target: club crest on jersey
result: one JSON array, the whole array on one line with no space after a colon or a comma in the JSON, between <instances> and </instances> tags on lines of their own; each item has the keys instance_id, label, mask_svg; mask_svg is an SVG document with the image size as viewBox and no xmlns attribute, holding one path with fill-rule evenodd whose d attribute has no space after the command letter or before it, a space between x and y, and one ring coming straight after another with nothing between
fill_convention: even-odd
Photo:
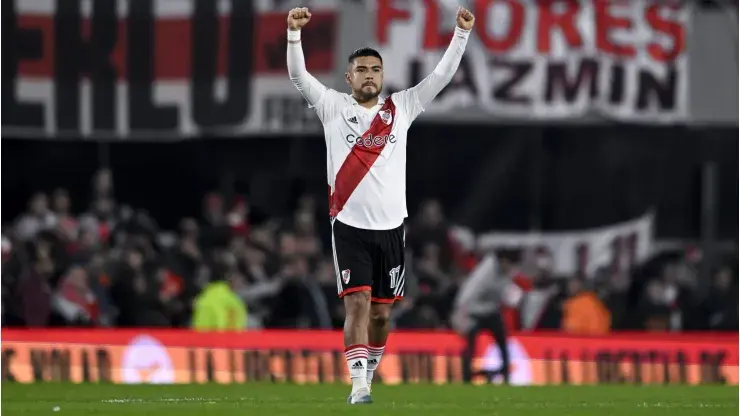
<instances>
[{"instance_id":1,"label":"club crest on jersey","mask_svg":"<svg viewBox=\"0 0 740 416\"><path fill-rule=\"evenodd\" d=\"M346 269L341 272L342 280L344 284L347 284L350 280L350 269Z\"/></svg>"},{"instance_id":2,"label":"club crest on jersey","mask_svg":"<svg viewBox=\"0 0 740 416\"><path fill-rule=\"evenodd\" d=\"M387 125L390 125L392 121L393 117L390 110L382 110L378 112L378 114L383 122Z\"/></svg>"}]
</instances>

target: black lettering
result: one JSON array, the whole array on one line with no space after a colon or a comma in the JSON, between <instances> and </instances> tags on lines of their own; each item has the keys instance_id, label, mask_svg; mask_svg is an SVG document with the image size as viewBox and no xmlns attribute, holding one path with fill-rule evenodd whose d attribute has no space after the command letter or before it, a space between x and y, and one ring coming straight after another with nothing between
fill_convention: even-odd
<instances>
[{"instance_id":1,"label":"black lettering","mask_svg":"<svg viewBox=\"0 0 740 416\"><path fill-rule=\"evenodd\" d=\"M15 1L7 1L2 3L6 13L2 15L2 30L3 38L7 40L3 42L3 54L9 60L3 68L2 80L6 87L2 89L2 108L7 118L6 123L14 126L44 128L44 108L42 104L36 103L22 103L18 101L15 87L18 76L18 68L20 61L27 59L32 60L41 59L44 48L53 48L55 45L44 45L42 31L30 29L23 29L18 26L18 18Z\"/></svg>"},{"instance_id":2,"label":"black lettering","mask_svg":"<svg viewBox=\"0 0 740 416\"><path fill-rule=\"evenodd\" d=\"M12 364L13 360L16 355L16 351L11 348L6 348L2 350L2 359L1 363L2 373L2 381L14 382L18 380L12 372Z\"/></svg>"},{"instance_id":3,"label":"black lettering","mask_svg":"<svg viewBox=\"0 0 740 416\"><path fill-rule=\"evenodd\" d=\"M236 363L236 353L235 351L230 349L229 351L228 349L229 369L230 379L231 383L236 383L237 366Z\"/></svg>"},{"instance_id":4,"label":"black lettering","mask_svg":"<svg viewBox=\"0 0 740 416\"><path fill-rule=\"evenodd\" d=\"M676 96L678 77L677 70L673 67L668 69L668 73L666 77L661 80L654 74L644 70L638 71L638 95L636 103L637 110L646 110L650 105L651 97L657 98L658 109L662 111L674 110L676 106L675 100Z\"/></svg>"},{"instance_id":5,"label":"black lettering","mask_svg":"<svg viewBox=\"0 0 740 416\"><path fill-rule=\"evenodd\" d=\"M567 352L563 351L560 355L561 373L561 379L563 384L570 384L569 370L568 365L569 361Z\"/></svg>"},{"instance_id":6,"label":"black lettering","mask_svg":"<svg viewBox=\"0 0 740 416\"><path fill-rule=\"evenodd\" d=\"M110 356L107 350L103 349L99 349L96 351L98 374L98 382L103 383L112 383L112 365Z\"/></svg>"},{"instance_id":7,"label":"black lettering","mask_svg":"<svg viewBox=\"0 0 740 416\"><path fill-rule=\"evenodd\" d=\"M79 131L80 114L80 80L81 74L85 69L83 65L85 54L82 45L81 32L80 0L58 1L55 16L55 64L54 82L55 90L55 114L57 126L60 130L75 132Z\"/></svg>"},{"instance_id":8,"label":"black lettering","mask_svg":"<svg viewBox=\"0 0 740 416\"><path fill-rule=\"evenodd\" d=\"M154 31L155 21L153 7L153 0L138 0L129 3L129 12L127 32L127 69L129 88L129 121L131 130L176 130L178 126L178 109L174 106L156 106L153 101L154 65Z\"/></svg>"},{"instance_id":9,"label":"black lettering","mask_svg":"<svg viewBox=\"0 0 740 416\"><path fill-rule=\"evenodd\" d=\"M478 98L478 92L474 80L474 72L471 62L463 55L458 69L450 83L439 93L438 98L442 97L449 92L462 90L467 91L474 97Z\"/></svg>"},{"instance_id":10,"label":"black lettering","mask_svg":"<svg viewBox=\"0 0 740 416\"><path fill-rule=\"evenodd\" d=\"M213 383L215 380L215 369L212 352L211 350L206 350L206 361L205 359L206 369L205 367L207 379L206 377L207 383Z\"/></svg>"},{"instance_id":11,"label":"black lettering","mask_svg":"<svg viewBox=\"0 0 740 416\"><path fill-rule=\"evenodd\" d=\"M547 73L545 98L546 102L553 102L556 98L556 94L562 95L566 103L573 103L578 97L583 85L588 85L589 93L589 97L593 99L597 97L597 86L599 65L598 61L591 59L582 59L579 65L576 77L572 81L568 77L568 65L565 63L554 63L548 64L546 73Z\"/></svg>"},{"instance_id":12,"label":"black lettering","mask_svg":"<svg viewBox=\"0 0 740 416\"><path fill-rule=\"evenodd\" d=\"M41 350L32 349L30 359L31 357L31 364L34 383L35 382L45 381L45 374L48 363L48 352Z\"/></svg>"},{"instance_id":13,"label":"black lettering","mask_svg":"<svg viewBox=\"0 0 740 416\"><path fill-rule=\"evenodd\" d=\"M202 127L210 127L239 124L245 120L249 113L250 86L253 52L249 49L253 43L252 38L253 22L252 1L231 0L231 21L229 27L228 39L219 39L219 18L217 10L217 2L210 0L195 0L195 10L193 16L193 35L192 72L193 80L191 89L193 109L193 117L196 124ZM224 43L228 44L227 97L223 102L217 102L215 94L219 45Z\"/></svg>"},{"instance_id":14,"label":"black lettering","mask_svg":"<svg viewBox=\"0 0 740 416\"><path fill-rule=\"evenodd\" d=\"M71 369L70 354L69 350L62 351L55 349L51 350L50 359L51 381L64 382L69 382Z\"/></svg>"},{"instance_id":15,"label":"black lettering","mask_svg":"<svg viewBox=\"0 0 740 416\"><path fill-rule=\"evenodd\" d=\"M284 363L283 367L285 375L285 380L290 383L292 383L295 381L294 376L294 369L295 365L294 361L295 357L292 352L293 351L288 350L283 353L282 359Z\"/></svg>"},{"instance_id":16,"label":"black lettering","mask_svg":"<svg viewBox=\"0 0 740 416\"><path fill-rule=\"evenodd\" d=\"M625 69L623 65L619 64L616 64L611 67L611 73L609 77L610 82L609 95L609 103L613 104L617 104L621 103L624 99L625 87Z\"/></svg>"},{"instance_id":17,"label":"black lettering","mask_svg":"<svg viewBox=\"0 0 740 416\"><path fill-rule=\"evenodd\" d=\"M110 131L115 130L116 118L116 88L117 74L112 63L112 56L117 43L118 33L117 0L93 1L93 15L88 58L88 63L93 93L92 99L93 131Z\"/></svg>"},{"instance_id":18,"label":"black lettering","mask_svg":"<svg viewBox=\"0 0 740 416\"><path fill-rule=\"evenodd\" d=\"M662 355L663 377L664 377L663 382L663 384L670 384L670 358L668 352L664 352L660 355Z\"/></svg>"},{"instance_id":19,"label":"black lettering","mask_svg":"<svg viewBox=\"0 0 740 416\"><path fill-rule=\"evenodd\" d=\"M682 385L687 383L687 358L685 352L679 351L677 355L677 360L679 376L679 381Z\"/></svg>"},{"instance_id":20,"label":"black lettering","mask_svg":"<svg viewBox=\"0 0 740 416\"><path fill-rule=\"evenodd\" d=\"M434 381L434 365L431 354L427 353L420 353L420 355L421 379L426 382L430 383Z\"/></svg>"},{"instance_id":21,"label":"black lettering","mask_svg":"<svg viewBox=\"0 0 740 416\"><path fill-rule=\"evenodd\" d=\"M725 379L721 374L721 364L724 359L725 353L723 352L719 352L715 353L707 351L702 351L700 355L701 383L704 384L725 383Z\"/></svg>"},{"instance_id":22,"label":"black lettering","mask_svg":"<svg viewBox=\"0 0 740 416\"><path fill-rule=\"evenodd\" d=\"M658 382L660 376L659 369L659 358L660 356L658 350L650 350L648 353L648 360L651 365L650 366L651 371L650 374L651 381L654 383Z\"/></svg>"},{"instance_id":23,"label":"black lettering","mask_svg":"<svg viewBox=\"0 0 740 416\"><path fill-rule=\"evenodd\" d=\"M491 62L492 70L504 69L509 71L510 77L506 80L495 86L492 97L496 100L516 104L531 104L531 97L523 95L516 95L514 90L524 79L531 71L533 67L532 63L524 61L514 62L505 61L494 58Z\"/></svg>"},{"instance_id":24,"label":"black lettering","mask_svg":"<svg viewBox=\"0 0 740 416\"><path fill-rule=\"evenodd\" d=\"M396 143L396 139L395 135L390 135L388 139L388 142L392 143Z\"/></svg>"},{"instance_id":25,"label":"black lettering","mask_svg":"<svg viewBox=\"0 0 740 416\"><path fill-rule=\"evenodd\" d=\"M82 367L82 381L87 383L92 381L91 377L90 364L90 359L89 354L87 350L83 350L81 355Z\"/></svg>"},{"instance_id":26,"label":"black lettering","mask_svg":"<svg viewBox=\"0 0 740 416\"><path fill-rule=\"evenodd\" d=\"M637 351L633 351L631 354L631 358L633 369L633 382L639 385L643 384L642 371L642 355Z\"/></svg>"},{"instance_id":27,"label":"black lettering","mask_svg":"<svg viewBox=\"0 0 740 416\"><path fill-rule=\"evenodd\" d=\"M611 382L611 377L610 354L607 352L598 352L595 357L597 368L597 379L599 384L605 384Z\"/></svg>"}]
</instances>

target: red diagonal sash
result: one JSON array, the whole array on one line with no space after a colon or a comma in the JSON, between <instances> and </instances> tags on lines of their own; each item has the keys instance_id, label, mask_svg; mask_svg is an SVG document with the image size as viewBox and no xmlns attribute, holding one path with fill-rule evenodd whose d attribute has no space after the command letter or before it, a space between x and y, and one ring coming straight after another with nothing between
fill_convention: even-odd
<instances>
[{"instance_id":1,"label":"red diagonal sash","mask_svg":"<svg viewBox=\"0 0 740 416\"><path fill-rule=\"evenodd\" d=\"M343 208L347 201L378 158L388 141L386 136L390 135L396 119L395 114L395 106L391 98L389 97L373 120L368 130L363 134L361 139L354 146L337 173L333 189L329 189L330 194L329 215L334 218ZM391 120L380 116L390 113ZM377 137L385 137L379 141Z\"/></svg>"}]
</instances>

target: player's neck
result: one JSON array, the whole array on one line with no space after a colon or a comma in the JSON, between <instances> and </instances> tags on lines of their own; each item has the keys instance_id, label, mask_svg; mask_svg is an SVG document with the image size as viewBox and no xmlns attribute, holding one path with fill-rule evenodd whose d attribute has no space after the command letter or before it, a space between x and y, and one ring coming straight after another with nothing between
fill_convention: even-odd
<instances>
[{"instance_id":1,"label":"player's neck","mask_svg":"<svg viewBox=\"0 0 740 416\"><path fill-rule=\"evenodd\" d=\"M380 97L376 96L368 100L364 100L364 101L353 94L353 98L357 101L357 103L364 107L368 109L370 109L376 105L378 104L379 98Z\"/></svg>"}]
</instances>

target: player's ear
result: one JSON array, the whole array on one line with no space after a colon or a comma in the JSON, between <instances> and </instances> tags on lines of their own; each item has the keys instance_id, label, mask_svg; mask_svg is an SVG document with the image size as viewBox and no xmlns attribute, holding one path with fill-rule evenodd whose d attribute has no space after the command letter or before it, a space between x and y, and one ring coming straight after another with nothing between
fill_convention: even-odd
<instances>
[{"instance_id":1,"label":"player's ear","mask_svg":"<svg viewBox=\"0 0 740 416\"><path fill-rule=\"evenodd\" d=\"M345 74L345 82L349 85L351 85L351 81L350 74L351 73L347 72Z\"/></svg>"}]
</instances>

